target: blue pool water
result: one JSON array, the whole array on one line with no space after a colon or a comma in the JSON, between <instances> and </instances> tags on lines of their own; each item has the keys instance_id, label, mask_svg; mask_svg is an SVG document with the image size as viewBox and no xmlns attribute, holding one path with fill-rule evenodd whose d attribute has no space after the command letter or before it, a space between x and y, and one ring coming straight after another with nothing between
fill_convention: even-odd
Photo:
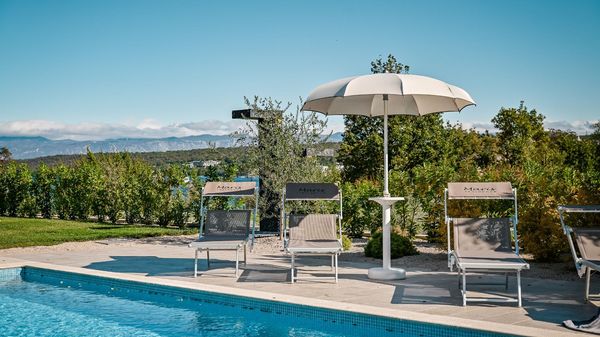
<instances>
[{"instance_id":1,"label":"blue pool water","mask_svg":"<svg viewBox=\"0 0 600 337\"><path fill-rule=\"evenodd\" d=\"M29 267L24 268L0 269L0 336L62 336L110 337L129 336L163 336L167 337L184 336L295 336L382 336L462 336L501 336L476 330L454 328L418 322L386 318L291 304L171 287L69 273Z\"/></svg>"}]
</instances>

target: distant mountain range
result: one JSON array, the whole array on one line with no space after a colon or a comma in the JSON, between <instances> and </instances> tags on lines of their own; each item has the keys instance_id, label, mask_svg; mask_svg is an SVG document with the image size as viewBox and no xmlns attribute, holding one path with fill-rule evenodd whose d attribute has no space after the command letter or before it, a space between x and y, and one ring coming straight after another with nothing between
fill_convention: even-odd
<instances>
[{"instance_id":1,"label":"distant mountain range","mask_svg":"<svg viewBox=\"0 0 600 337\"><path fill-rule=\"evenodd\" d=\"M68 155L85 154L88 148L93 152L158 152L201 149L211 147L230 147L234 145L234 140L228 135L215 135L206 134L197 136L179 137L157 138L124 138L93 141L59 140L53 140L42 137L22 137L0 136L0 147L7 147L13 155L13 159L27 159L57 155ZM340 142L342 138L342 134L338 132L334 134L327 140L331 142Z\"/></svg>"}]
</instances>

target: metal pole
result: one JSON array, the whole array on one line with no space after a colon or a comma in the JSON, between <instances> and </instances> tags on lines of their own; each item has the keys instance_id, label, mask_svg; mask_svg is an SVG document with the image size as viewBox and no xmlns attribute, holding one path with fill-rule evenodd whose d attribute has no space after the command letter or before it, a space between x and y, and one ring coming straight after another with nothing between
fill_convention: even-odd
<instances>
[{"instance_id":1,"label":"metal pole","mask_svg":"<svg viewBox=\"0 0 600 337\"><path fill-rule=\"evenodd\" d=\"M204 225L205 210L204 207L204 188L203 186L201 193L201 199L200 212L199 231L198 238L201 239L202 237Z\"/></svg>"},{"instance_id":2,"label":"metal pole","mask_svg":"<svg viewBox=\"0 0 600 337\"><path fill-rule=\"evenodd\" d=\"M384 105L384 160L384 187L383 196L386 197L390 196L388 185L388 179L389 181L388 174L388 95L384 93L383 97Z\"/></svg>"},{"instance_id":3,"label":"metal pole","mask_svg":"<svg viewBox=\"0 0 600 337\"><path fill-rule=\"evenodd\" d=\"M383 208L383 243L383 269L391 269L391 262L390 258L391 252L391 230L390 226L391 218L391 206L386 204ZM390 195L389 191L388 162L388 95L383 95L384 111L384 186L383 197L389 197Z\"/></svg>"},{"instance_id":4,"label":"metal pole","mask_svg":"<svg viewBox=\"0 0 600 337\"><path fill-rule=\"evenodd\" d=\"M391 267L391 205L387 204L383 206L383 236L382 240L383 248L383 269L389 270Z\"/></svg>"}]
</instances>

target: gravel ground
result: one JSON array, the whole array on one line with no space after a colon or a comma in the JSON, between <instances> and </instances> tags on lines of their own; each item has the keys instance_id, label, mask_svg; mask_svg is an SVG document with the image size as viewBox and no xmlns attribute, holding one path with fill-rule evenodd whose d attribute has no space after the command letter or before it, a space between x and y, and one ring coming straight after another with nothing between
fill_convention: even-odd
<instances>
[{"instance_id":1,"label":"gravel ground","mask_svg":"<svg viewBox=\"0 0 600 337\"><path fill-rule=\"evenodd\" d=\"M141 244L180 245L186 245L195 239L196 235L170 236L135 239L112 239L83 242L72 242L51 246L15 248L0 250L0 256L17 256L25 252L56 253L71 251L105 249L107 245L122 245L129 246ZM394 266L400 266L409 270L431 271L435 272L448 271L446 252L438 247L423 240L416 240L415 245L419 251L418 255L391 260ZM529 261L532 268L523 272L524 277L570 281L579 279L571 261L559 263L542 263ZM365 239L354 239L352 248L341 255L340 262L365 262L375 264L381 264L380 260L364 256ZM260 237L255 239L255 244L252 254L262 254L266 255L283 254L283 246L278 237Z\"/></svg>"}]
</instances>

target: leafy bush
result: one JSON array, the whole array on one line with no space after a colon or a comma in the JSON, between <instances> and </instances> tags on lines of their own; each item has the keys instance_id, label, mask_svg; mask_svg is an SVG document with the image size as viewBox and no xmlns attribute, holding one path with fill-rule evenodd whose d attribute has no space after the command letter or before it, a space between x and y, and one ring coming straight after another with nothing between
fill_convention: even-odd
<instances>
[{"instance_id":1,"label":"leafy bush","mask_svg":"<svg viewBox=\"0 0 600 337\"><path fill-rule=\"evenodd\" d=\"M374 202L367 199L373 197L381 193L378 185L372 181L366 180L362 180L355 183L344 183L342 187L344 202L344 215L342 225L345 232L351 237L362 237L364 230L368 228L374 231L381 223L381 206Z\"/></svg>"},{"instance_id":2,"label":"leafy bush","mask_svg":"<svg viewBox=\"0 0 600 337\"><path fill-rule=\"evenodd\" d=\"M342 235L342 245L344 250L346 251L350 249L352 245L352 242L350 238L346 235Z\"/></svg>"},{"instance_id":3,"label":"leafy bush","mask_svg":"<svg viewBox=\"0 0 600 337\"><path fill-rule=\"evenodd\" d=\"M391 259L399 258L404 256L417 255L418 252L413 244L410 239L397 233L393 232L391 234ZM370 239L365 247L365 255L368 257L372 257L381 259L383 255L382 243L383 241L383 235L381 231L377 231Z\"/></svg>"}]
</instances>

